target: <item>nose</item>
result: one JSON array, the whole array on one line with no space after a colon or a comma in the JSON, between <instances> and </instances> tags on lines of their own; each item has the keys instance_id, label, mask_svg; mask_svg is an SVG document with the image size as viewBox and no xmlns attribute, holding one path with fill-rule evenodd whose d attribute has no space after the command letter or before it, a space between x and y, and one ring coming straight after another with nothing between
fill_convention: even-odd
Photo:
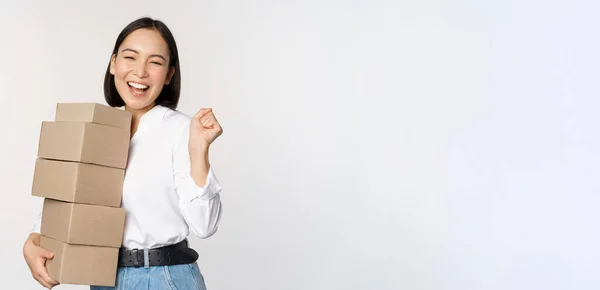
<instances>
[{"instance_id":1,"label":"nose","mask_svg":"<svg viewBox=\"0 0 600 290\"><path fill-rule=\"evenodd\" d=\"M147 71L146 66L144 63L140 63L135 66L133 70L133 74L139 78L143 78L148 76L148 72Z\"/></svg>"}]
</instances>

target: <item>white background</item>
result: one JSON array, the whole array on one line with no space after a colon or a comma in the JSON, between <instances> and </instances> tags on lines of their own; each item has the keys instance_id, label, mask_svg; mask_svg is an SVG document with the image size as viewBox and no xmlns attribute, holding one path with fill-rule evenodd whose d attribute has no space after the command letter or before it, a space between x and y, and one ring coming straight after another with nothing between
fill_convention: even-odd
<instances>
[{"instance_id":1,"label":"white background","mask_svg":"<svg viewBox=\"0 0 600 290\"><path fill-rule=\"evenodd\" d=\"M200 265L210 290L236 289L410 289L505 290L598 289L600 260L598 226L600 142L599 132L599 1L475 1L400 1L278 0L164 1L37 1L3 2L0 7L0 137L0 174L2 183L0 273L2 289L42 289L31 277L22 255L22 245L41 208L41 199L30 194L41 121L53 119L55 102L103 102L102 81L114 42L121 29L138 17L148 15L165 21L174 33L180 49L182 68L182 97L179 110L191 115L202 107L212 107L225 130L213 147L211 160L223 188L224 215L219 232L208 240L191 239L200 256ZM85 289L80 286L61 286L57 289Z\"/></svg>"}]
</instances>

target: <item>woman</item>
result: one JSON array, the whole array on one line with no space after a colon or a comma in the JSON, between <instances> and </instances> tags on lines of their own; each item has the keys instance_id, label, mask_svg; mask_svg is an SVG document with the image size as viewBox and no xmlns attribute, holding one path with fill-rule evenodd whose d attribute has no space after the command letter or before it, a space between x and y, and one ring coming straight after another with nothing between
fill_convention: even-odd
<instances>
[{"instance_id":1,"label":"woman","mask_svg":"<svg viewBox=\"0 0 600 290\"><path fill-rule=\"evenodd\" d=\"M211 109L201 109L191 118L175 110L178 104L180 88L180 73L177 46L171 33L163 22L147 18L141 18L129 24L118 36L106 73L104 87L105 99L111 107L123 107L133 114L129 157L123 188L122 207L127 211L124 238L119 257L135 257L127 259L119 259L116 287L105 287L91 286L91 290L108 289L206 289L203 278L196 262L198 254L186 245L189 231L201 238L211 237L217 229L222 211L220 196L221 187L210 166L208 156L210 146L215 139L222 134L222 129ZM50 289L58 283L49 277L45 265L46 259L52 259L54 255L39 246L40 237L39 233L40 223L39 219L23 249L26 261L35 279L44 286ZM160 259L159 251L163 256L170 255L171 259Z\"/></svg>"}]
</instances>

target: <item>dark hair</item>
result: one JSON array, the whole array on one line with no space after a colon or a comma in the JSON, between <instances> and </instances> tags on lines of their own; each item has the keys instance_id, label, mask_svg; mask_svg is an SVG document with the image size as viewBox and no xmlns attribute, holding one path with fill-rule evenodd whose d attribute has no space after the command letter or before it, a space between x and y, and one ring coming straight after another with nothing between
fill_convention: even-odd
<instances>
[{"instance_id":1,"label":"dark hair","mask_svg":"<svg viewBox=\"0 0 600 290\"><path fill-rule=\"evenodd\" d=\"M143 17L132 22L124 28L118 36L114 47L112 55L117 55L120 46L127 36L138 29L149 28L157 30L162 36L168 45L170 56L169 70L174 67L175 71L169 85L165 85L156 100L156 105L161 105L175 110L179 101L181 82L179 61L178 52L175 40L170 30L163 22L147 17ZM104 94L107 104L112 107L118 107L126 105L115 87L114 77L110 72L110 61L105 74L104 83Z\"/></svg>"}]
</instances>

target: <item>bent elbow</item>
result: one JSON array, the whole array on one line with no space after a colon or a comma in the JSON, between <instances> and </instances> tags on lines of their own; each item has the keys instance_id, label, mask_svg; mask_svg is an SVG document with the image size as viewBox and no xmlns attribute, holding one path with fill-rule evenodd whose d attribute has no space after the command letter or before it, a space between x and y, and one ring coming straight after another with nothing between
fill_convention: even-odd
<instances>
[{"instance_id":1,"label":"bent elbow","mask_svg":"<svg viewBox=\"0 0 600 290\"><path fill-rule=\"evenodd\" d=\"M217 232L222 214L222 208L219 202L219 206L215 209L217 210L216 214L210 215L213 217L208 219L205 223L193 225L194 226L190 227L194 235L201 239L205 239L211 237Z\"/></svg>"},{"instance_id":2,"label":"bent elbow","mask_svg":"<svg viewBox=\"0 0 600 290\"><path fill-rule=\"evenodd\" d=\"M217 232L218 228L219 227L215 227L213 228L207 228L200 230L196 229L195 228L194 233L198 238L202 239L206 239L212 236Z\"/></svg>"},{"instance_id":3,"label":"bent elbow","mask_svg":"<svg viewBox=\"0 0 600 290\"><path fill-rule=\"evenodd\" d=\"M192 227L190 229L194 235L201 239L206 239L212 236L216 233L218 229L218 225L213 225L215 226Z\"/></svg>"}]
</instances>

